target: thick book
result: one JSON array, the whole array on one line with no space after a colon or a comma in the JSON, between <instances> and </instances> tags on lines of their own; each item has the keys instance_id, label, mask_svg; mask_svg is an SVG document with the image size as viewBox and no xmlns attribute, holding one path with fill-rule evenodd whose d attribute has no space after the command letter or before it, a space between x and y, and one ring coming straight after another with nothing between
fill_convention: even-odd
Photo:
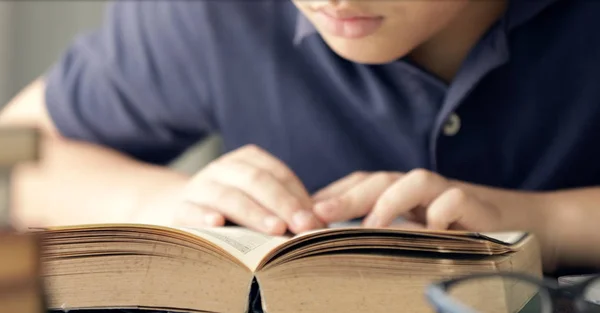
<instances>
[{"instance_id":1,"label":"thick book","mask_svg":"<svg viewBox=\"0 0 600 313\"><path fill-rule=\"evenodd\" d=\"M0 148L0 168L9 168L21 163L39 160L40 150L40 132L35 128L19 128L0 126Z\"/></svg>"},{"instance_id":2,"label":"thick book","mask_svg":"<svg viewBox=\"0 0 600 313\"><path fill-rule=\"evenodd\" d=\"M7 229L2 229L0 232L0 313L41 313L46 311L41 272L40 255L40 242L36 235L28 234L19 234Z\"/></svg>"},{"instance_id":3,"label":"thick book","mask_svg":"<svg viewBox=\"0 0 600 313\"><path fill-rule=\"evenodd\" d=\"M44 275L50 309L66 310L112 308L134 308L190 312L249 312L251 287L257 284L263 311L267 313L403 312L433 312L423 295L427 285L439 279L472 273L495 271L518 271L541 276L540 250L535 237L525 233L483 233L395 229L373 229L353 227L323 229L294 236L273 237L238 227L198 229L181 229L144 225L83 225L42 230ZM473 301L497 302L511 311L522 306L523 297L518 295L511 300L511 288L493 289L490 297L481 296L482 288L473 288Z\"/></svg>"}]
</instances>

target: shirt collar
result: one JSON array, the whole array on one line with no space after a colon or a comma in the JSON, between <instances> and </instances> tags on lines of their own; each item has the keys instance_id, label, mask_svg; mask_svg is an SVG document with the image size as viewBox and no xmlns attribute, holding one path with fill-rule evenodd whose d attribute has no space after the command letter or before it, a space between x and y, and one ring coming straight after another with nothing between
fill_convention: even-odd
<instances>
[{"instance_id":1,"label":"shirt collar","mask_svg":"<svg viewBox=\"0 0 600 313\"><path fill-rule=\"evenodd\" d=\"M510 31L532 19L551 4L560 1L558 0L538 0L534 1L526 0L509 0L509 6L505 18L507 23L508 31ZM295 32L294 39L295 46L299 44L307 37L317 33L317 31L313 24L298 10Z\"/></svg>"},{"instance_id":2,"label":"shirt collar","mask_svg":"<svg viewBox=\"0 0 600 313\"><path fill-rule=\"evenodd\" d=\"M294 44L297 45L301 43L305 38L313 34L317 33L317 31L313 24L298 10L295 32L294 39Z\"/></svg>"}]
</instances>

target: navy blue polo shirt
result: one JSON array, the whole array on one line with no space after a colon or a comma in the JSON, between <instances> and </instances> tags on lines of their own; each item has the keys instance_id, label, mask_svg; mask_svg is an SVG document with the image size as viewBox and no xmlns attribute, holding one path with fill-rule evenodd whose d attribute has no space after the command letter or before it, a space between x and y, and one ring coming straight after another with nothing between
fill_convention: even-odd
<instances>
[{"instance_id":1,"label":"navy blue polo shirt","mask_svg":"<svg viewBox=\"0 0 600 313\"><path fill-rule=\"evenodd\" d=\"M227 151L249 144L257 144L285 162L312 192L354 171L406 171L422 167L452 178L492 186L533 190L547 190L600 184L600 36L600 2L579 0L512 0L504 18L494 25L473 49L450 85L405 59L379 65L355 64L336 55L290 1L119 1L112 4L102 27L77 38L47 75L47 107L52 118L63 136L108 146L145 162L163 165L209 134L221 133Z\"/></svg>"}]
</instances>

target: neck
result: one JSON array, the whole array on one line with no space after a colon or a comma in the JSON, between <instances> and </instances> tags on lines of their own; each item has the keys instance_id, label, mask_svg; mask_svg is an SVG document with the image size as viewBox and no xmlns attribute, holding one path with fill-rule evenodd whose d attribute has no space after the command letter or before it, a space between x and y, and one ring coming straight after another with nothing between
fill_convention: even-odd
<instances>
[{"instance_id":1,"label":"neck","mask_svg":"<svg viewBox=\"0 0 600 313\"><path fill-rule=\"evenodd\" d=\"M446 28L418 47L410 54L410 58L415 62L447 82L451 82L469 53L489 28L500 19L505 12L507 4L507 0L495 0L491 1L471 1L460 15L455 18Z\"/></svg>"}]
</instances>

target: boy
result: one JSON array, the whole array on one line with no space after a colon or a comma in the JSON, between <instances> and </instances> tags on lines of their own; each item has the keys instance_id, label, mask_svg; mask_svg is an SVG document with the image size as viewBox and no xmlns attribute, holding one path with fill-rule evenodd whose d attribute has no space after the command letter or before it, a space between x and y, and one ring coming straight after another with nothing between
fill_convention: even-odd
<instances>
[{"instance_id":1,"label":"boy","mask_svg":"<svg viewBox=\"0 0 600 313\"><path fill-rule=\"evenodd\" d=\"M15 177L16 223L41 225L107 222L140 222L172 225L209 226L223 225L226 219L266 233L300 232L363 216L365 226L388 227L396 217L404 217L430 228L458 228L478 231L529 230L541 236L547 271L559 266L599 266L600 252L588 249L600 243L596 228L600 212L594 205L600 200L600 150L595 139L600 130L600 100L599 75L600 41L592 30L600 27L598 2L565 0L511 1L283 1L126 1L114 3L102 28L79 38L46 76L30 85L7 106L0 118L2 125L36 125L47 134L45 162L38 168L22 168ZM221 133L227 153L190 178L162 166L209 133Z\"/></svg>"}]
</instances>

